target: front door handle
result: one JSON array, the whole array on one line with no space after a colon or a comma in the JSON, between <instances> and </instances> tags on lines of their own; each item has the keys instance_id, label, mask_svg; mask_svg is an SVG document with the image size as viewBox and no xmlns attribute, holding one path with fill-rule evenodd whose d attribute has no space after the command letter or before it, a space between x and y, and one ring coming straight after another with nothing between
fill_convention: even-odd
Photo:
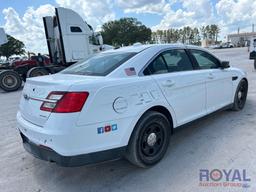
<instances>
[{"instance_id":1,"label":"front door handle","mask_svg":"<svg viewBox=\"0 0 256 192\"><path fill-rule=\"evenodd\" d=\"M171 87L175 85L175 82L171 80L167 80L162 83L164 87Z\"/></svg>"}]
</instances>

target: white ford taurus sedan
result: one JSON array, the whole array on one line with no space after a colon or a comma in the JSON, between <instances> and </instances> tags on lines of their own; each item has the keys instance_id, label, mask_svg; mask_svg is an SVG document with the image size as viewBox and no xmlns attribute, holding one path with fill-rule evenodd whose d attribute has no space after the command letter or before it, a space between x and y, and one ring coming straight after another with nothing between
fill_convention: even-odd
<instances>
[{"instance_id":1,"label":"white ford taurus sedan","mask_svg":"<svg viewBox=\"0 0 256 192\"><path fill-rule=\"evenodd\" d=\"M234 110L242 110L246 101L248 86L246 75L243 71L230 67L228 61L221 61L206 50L196 46L170 45L165 45L136 45L100 53L74 65L57 74L28 79L24 88L17 117L18 125L25 149L36 157L45 160L55 162L63 166L77 166L125 157L132 163L141 167L147 167L155 164L161 160L166 152L173 129L187 123L223 108L230 108Z\"/></svg>"}]
</instances>

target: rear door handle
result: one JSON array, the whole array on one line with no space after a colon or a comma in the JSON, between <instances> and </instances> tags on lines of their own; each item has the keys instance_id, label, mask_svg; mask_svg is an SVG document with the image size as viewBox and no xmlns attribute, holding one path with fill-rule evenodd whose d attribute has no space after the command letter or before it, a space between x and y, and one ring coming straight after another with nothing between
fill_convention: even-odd
<instances>
[{"instance_id":1,"label":"rear door handle","mask_svg":"<svg viewBox=\"0 0 256 192\"><path fill-rule=\"evenodd\" d=\"M208 79L214 79L215 78L213 74L211 72L208 76Z\"/></svg>"},{"instance_id":2,"label":"rear door handle","mask_svg":"<svg viewBox=\"0 0 256 192\"><path fill-rule=\"evenodd\" d=\"M175 82L171 80L167 80L165 81L161 84L165 87L171 87L175 85Z\"/></svg>"}]
</instances>

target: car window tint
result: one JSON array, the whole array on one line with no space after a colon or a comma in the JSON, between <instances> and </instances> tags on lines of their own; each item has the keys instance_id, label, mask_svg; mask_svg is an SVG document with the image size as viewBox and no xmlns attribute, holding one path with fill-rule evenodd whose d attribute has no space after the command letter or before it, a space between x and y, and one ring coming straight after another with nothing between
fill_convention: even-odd
<instances>
[{"instance_id":1,"label":"car window tint","mask_svg":"<svg viewBox=\"0 0 256 192\"><path fill-rule=\"evenodd\" d=\"M126 61L136 54L137 53L125 52L120 52L116 53L100 53L90 57L71 66L59 73L68 74L86 75L93 76L104 76L108 74L118 67Z\"/></svg>"},{"instance_id":2,"label":"car window tint","mask_svg":"<svg viewBox=\"0 0 256 192\"><path fill-rule=\"evenodd\" d=\"M190 50L191 53L194 57L198 64L200 69L211 69L218 68L219 66L219 61L214 57L208 53L200 50Z\"/></svg>"},{"instance_id":3,"label":"car window tint","mask_svg":"<svg viewBox=\"0 0 256 192\"><path fill-rule=\"evenodd\" d=\"M175 50L170 50L162 54L166 62L168 69L169 72L182 71L194 70L192 64L189 59L185 51L186 50L179 50L173 49Z\"/></svg>"},{"instance_id":4,"label":"car window tint","mask_svg":"<svg viewBox=\"0 0 256 192\"><path fill-rule=\"evenodd\" d=\"M145 74L143 75L157 74L168 73L167 67L164 60L162 56L161 55L157 57L153 62L149 64L147 68L145 69L143 73Z\"/></svg>"}]
</instances>

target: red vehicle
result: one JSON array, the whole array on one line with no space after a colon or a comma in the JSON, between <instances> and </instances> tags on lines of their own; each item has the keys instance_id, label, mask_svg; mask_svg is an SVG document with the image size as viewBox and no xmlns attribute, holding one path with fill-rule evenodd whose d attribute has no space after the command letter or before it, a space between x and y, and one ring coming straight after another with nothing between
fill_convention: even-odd
<instances>
[{"instance_id":1,"label":"red vehicle","mask_svg":"<svg viewBox=\"0 0 256 192\"><path fill-rule=\"evenodd\" d=\"M0 68L0 88L1 88L6 91L13 91L18 89L22 86L22 81L26 82L27 74L29 74L29 77L47 75L50 73L55 73L51 71L51 69L47 70L48 66L50 68L51 61L49 57L42 55L44 57L44 61L43 66L39 66L39 64L37 60L38 56L31 56L31 58L27 60L18 60L13 62L8 65L2 66Z\"/></svg>"},{"instance_id":2,"label":"red vehicle","mask_svg":"<svg viewBox=\"0 0 256 192\"><path fill-rule=\"evenodd\" d=\"M22 60L14 61L12 64L13 67L16 68L21 66L28 65L31 67L34 66L32 67L36 67L38 63L37 62L37 57L39 56L31 56L31 58L27 60ZM50 58L44 55L41 56L44 57L44 65L47 65L51 63Z\"/></svg>"}]
</instances>

